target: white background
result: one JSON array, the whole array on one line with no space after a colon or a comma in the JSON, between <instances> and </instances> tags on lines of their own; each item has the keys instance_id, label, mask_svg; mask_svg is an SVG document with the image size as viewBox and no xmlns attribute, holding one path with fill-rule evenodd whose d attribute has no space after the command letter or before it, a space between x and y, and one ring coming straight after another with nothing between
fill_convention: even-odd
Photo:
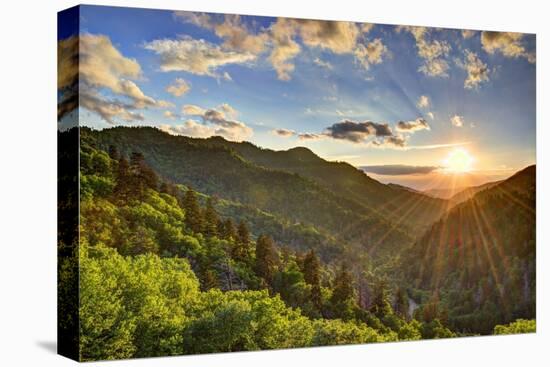
<instances>
[{"instance_id":1,"label":"white background","mask_svg":"<svg viewBox=\"0 0 550 367\"><path fill-rule=\"evenodd\" d=\"M20 0L3 0L0 15L0 102L0 224L0 366L65 366L75 363L55 354L56 326L56 12L78 3L73 1L53 0L36 1ZM550 365L549 291L548 287L550 262L548 246L549 232L549 184L548 163L549 151L548 104L550 100L549 57L550 38L548 14L544 1L498 1L466 0L444 1L338 0L329 2L297 0L155 0L113 0L104 2L87 2L100 4L282 16L465 28L515 31L537 33L537 159L538 173L537 310L537 335L468 338L456 340L430 341L279 351L240 353L109 362L112 366L176 366L247 366L346 365L465 366L472 365L533 366Z\"/></svg>"}]
</instances>

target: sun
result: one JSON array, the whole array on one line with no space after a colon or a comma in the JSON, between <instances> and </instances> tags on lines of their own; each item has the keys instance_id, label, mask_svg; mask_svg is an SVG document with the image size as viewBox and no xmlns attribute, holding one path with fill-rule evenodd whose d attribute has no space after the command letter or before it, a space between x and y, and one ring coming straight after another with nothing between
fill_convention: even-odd
<instances>
[{"instance_id":1,"label":"sun","mask_svg":"<svg viewBox=\"0 0 550 367\"><path fill-rule=\"evenodd\" d=\"M466 173L472 171L472 165L475 159L466 149L461 148L457 148L449 152L448 156L443 160L444 168L448 171L454 173Z\"/></svg>"}]
</instances>

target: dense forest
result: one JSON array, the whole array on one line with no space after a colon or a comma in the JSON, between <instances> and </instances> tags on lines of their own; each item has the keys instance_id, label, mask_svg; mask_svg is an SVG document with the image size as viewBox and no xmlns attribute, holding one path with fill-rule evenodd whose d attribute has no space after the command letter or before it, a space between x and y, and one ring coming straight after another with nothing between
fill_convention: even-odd
<instances>
[{"instance_id":1,"label":"dense forest","mask_svg":"<svg viewBox=\"0 0 550 367\"><path fill-rule=\"evenodd\" d=\"M80 239L77 247L60 241L61 248L69 254L60 264L60 293L72 291L79 275L79 359L91 360L424 339L471 335L531 332L535 330L535 167L530 167L503 182L480 191L456 206L400 187L381 184L348 164L327 162L303 147L281 152L265 150L248 143L230 143L220 138L198 139L172 136L152 128L116 128L97 131L80 127ZM74 304L60 304L60 309L70 309ZM60 140L73 131L61 132Z\"/></svg>"}]
</instances>

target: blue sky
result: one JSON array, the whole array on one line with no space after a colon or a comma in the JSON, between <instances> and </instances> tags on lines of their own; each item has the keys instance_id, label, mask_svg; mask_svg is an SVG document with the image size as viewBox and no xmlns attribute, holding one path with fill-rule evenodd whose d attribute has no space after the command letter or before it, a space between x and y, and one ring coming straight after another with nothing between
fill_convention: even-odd
<instances>
[{"instance_id":1,"label":"blue sky","mask_svg":"<svg viewBox=\"0 0 550 367\"><path fill-rule=\"evenodd\" d=\"M80 11L81 59L90 60L87 71L81 71L81 80L90 98L80 108L80 123L102 129L117 125L152 125L171 133L202 137L217 134L232 140L248 140L260 146L275 149L305 146L326 159L347 161L357 166L386 165L440 166L448 153L460 146L475 158L473 168L480 171L515 170L535 162L535 35L379 25L292 20L267 17L243 17L129 8L82 6ZM60 42L67 40L68 32L60 32Z\"/></svg>"}]
</instances>

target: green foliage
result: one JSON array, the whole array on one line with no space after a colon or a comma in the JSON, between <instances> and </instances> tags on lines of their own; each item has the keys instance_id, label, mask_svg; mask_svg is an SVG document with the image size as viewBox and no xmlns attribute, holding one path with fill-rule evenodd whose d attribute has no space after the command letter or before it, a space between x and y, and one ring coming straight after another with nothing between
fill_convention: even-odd
<instances>
[{"instance_id":1,"label":"green foliage","mask_svg":"<svg viewBox=\"0 0 550 367\"><path fill-rule=\"evenodd\" d=\"M248 155L255 147L241 156L214 139L203 141L157 135L149 129L110 129L100 133L84 129L81 147L80 253L80 313L81 359L88 360L374 342L454 337L459 333L508 333L534 331L535 321L520 320L507 326L494 324L534 315L534 240L526 223L531 223L532 183L526 172L500 188L498 184L451 211L409 249L409 238L365 206L371 199L357 200L358 186L322 174L323 163L308 150L288 152L301 163L282 172L270 152L260 152L257 160ZM76 283L74 258L69 257L60 264L60 277L69 286ZM478 233L465 218L481 210L484 227ZM493 236L495 227L510 225L504 232L514 237ZM512 208L523 215L505 224L503 215L514 218ZM349 180L364 180L344 167ZM510 191L518 200L501 204ZM332 190L340 188L350 196L344 199ZM387 219L398 215L388 205L387 210ZM493 265L497 256L505 256L502 264ZM416 309L415 318L410 321L409 308ZM60 303L60 311L71 306ZM333 172L338 172L343 166L336 165Z\"/></svg>"},{"instance_id":2,"label":"green foliage","mask_svg":"<svg viewBox=\"0 0 550 367\"><path fill-rule=\"evenodd\" d=\"M532 320L519 319L515 321L506 325L496 325L494 329L494 335L518 334L527 333L532 333L536 332L536 322L533 318Z\"/></svg>"}]
</instances>

